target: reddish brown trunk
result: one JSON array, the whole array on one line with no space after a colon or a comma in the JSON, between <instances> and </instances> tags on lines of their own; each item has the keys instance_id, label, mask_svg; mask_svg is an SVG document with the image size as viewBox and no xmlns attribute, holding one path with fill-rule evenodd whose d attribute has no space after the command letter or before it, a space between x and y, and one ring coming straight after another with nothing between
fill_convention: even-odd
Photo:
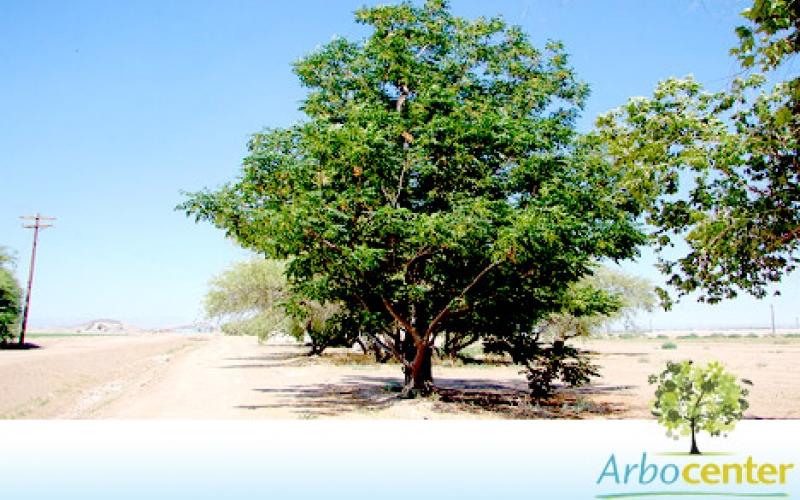
<instances>
[{"instance_id":1,"label":"reddish brown trunk","mask_svg":"<svg viewBox=\"0 0 800 500\"><path fill-rule=\"evenodd\" d=\"M404 352L406 359L409 363L410 367L404 368L405 377L405 381L401 396L410 398L420 395L429 395L433 388L432 369L432 348L424 343L416 346L410 338L408 342L404 342Z\"/></svg>"}]
</instances>

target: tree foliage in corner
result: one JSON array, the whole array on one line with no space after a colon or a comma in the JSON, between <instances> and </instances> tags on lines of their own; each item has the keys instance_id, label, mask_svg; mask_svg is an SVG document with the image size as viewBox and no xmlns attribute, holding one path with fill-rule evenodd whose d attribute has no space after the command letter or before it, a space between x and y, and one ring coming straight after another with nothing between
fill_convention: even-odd
<instances>
[{"instance_id":1,"label":"tree foliage in corner","mask_svg":"<svg viewBox=\"0 0 800 500\"><path fill-rule=\"evenodd\" d=\"M734 297L742 290L763 298L768 286L796 268L800 251L800 162L797 155L800 138L800 77L794 76L769 86L765 77L757 74L735 79L727 90L709 94L693 79L669 79L659 84L652 98L636 98L597 120L597 135L618 167L629 173L628 189L642 204L654 199L647 221L655 227L654 242L662 252L659 266L679 295L700 291L700 299L711 303ZM744 14L751 24L737 28L741 46L732 50L745 70L757 66L766 71L777 70L800 49L800 2L795 0L757 0ZM688 252L676 257L671 249L677 239L688 243ZM666 292L660 291L666 305L672 301Z\"/></svg>"},{"instance_id":2,"label":"tree foliage in corner","mask_svg":"<svg viewBox=\"0 0 800 500\"><path fill-rule=\"evenodd\" d=\"M17 333L21 311L21 290L19 285L12 272L4 266L12 261L11 256L5 252L4 248L0 246L0 344L7 344Z\"/></svg>"},{"instance_id":3,"label":"tree foliage in corner","mask_svg":"<svg viewBox=\"0 0 800 500\"><path fill-rule=\"evenodd\" d=\"M666 368L659 374L649 376L649 384L656 384L655 398L651 404L652 413L667 430L667 435L676 439L680 436L691 436L690 454L700 454L697 444L696 436L699 431L707 431L712 437L732 431L748 406L746 399L749 391L740 386L735 376L725 371L723 366L717 362L711 362L702 367L695 365L690 361L668 362ZM752 385L751 381L743 379L743 383Z\"/></svg>"},{"instance_id":4,"label":"tree foliage in corner","mask_svg":"<svg viewBox=\"0 0 800 500\"><path fill-rule=\"evenodd\" d=\"M443 335L511 339L528 336L543 317L571 306L570 285L591 271L592 262L602 258L625 259L645 240L635 221L639 207L631 196L619 190L621 180L590 143L577 136L573 126L589 90L574 76L561 45L551 41L542 51L532 45L523 31L496 18L469 20L453 16L445 1L431 0L420 8L409 3L357 10L356 21L372 28L371 36L358 42L337 38L296 63L295 72L309 92L301 107L307 119L289 128L267 130L252 136L240 179L217 190L192 193L181 207L198 219L212 222L246 247L274 258L293 257L287 271L295 301L335 302L343 307L332 322L342 329L368 336L403 364L406 379L404 394L427 393L432 387L431 354L435 341ZM581 308L604 308L609 294L587 289Z\"/></svg>"}]
</instances>

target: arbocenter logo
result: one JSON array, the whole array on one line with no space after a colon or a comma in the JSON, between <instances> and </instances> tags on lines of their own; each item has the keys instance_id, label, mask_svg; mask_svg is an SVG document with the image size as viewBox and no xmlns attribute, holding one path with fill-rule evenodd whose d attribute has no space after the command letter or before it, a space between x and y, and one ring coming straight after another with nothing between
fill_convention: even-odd
<instances>
[{"instance_id":1,"label":"arbocenter logo","mask_svg":"<svg viewBox=\"0 0 800 500\"><path fill-rule=\"evenodd\" d=\"M700 497L779 498L790 496L783 488L795 470L794 463L773 463L768 461L760 462L750 455L742 459L714 456L702 461L687 455L685 460L665 462L642 452L634 462L612 453L608 458L596 480L597 485L618 487L620 491L596 495L596 498L611 499L642 497ZM649 487L645 491L635 487Z\"/></svg>"},{"instance_id":2,"label":"arbocenter logo","mask_svg":"<svg viewBox=\"0 0 800 500\"><path fill-rule=\"evenodd\" d=\"M690 439L689 451L685 453L669 453L649 454L643 451L633 456L610 454L596 477L596 484L610 493L597 494L596 498L609 499L655 497L667 498L690 497L725 498L729 497L752 498L789 497L788 482L796 471L794 463L785 463L756 458L751 454L740 456L724 453L702 454L698 445L698 434L705 432L712 436L726 435L732 431L748 407L747 398L752 383L745 378L740 381L717 361L699 366L690 361L668 362L663 372L649 376L649 382L656 386L651 412L666 429L668 436L676 440L685 437Z\"/></svg>"}]
</instances>

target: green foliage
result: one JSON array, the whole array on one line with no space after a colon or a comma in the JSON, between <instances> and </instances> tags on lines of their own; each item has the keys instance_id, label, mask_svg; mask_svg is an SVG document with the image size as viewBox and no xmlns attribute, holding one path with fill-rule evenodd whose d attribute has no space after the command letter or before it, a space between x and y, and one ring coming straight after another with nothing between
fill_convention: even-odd
<instances>
[{"instance_id":1,"label":"green foliage","mask_svg":"<svg viewBox=\"0 0 800 500\"><path fill-rule=\"evenodd\" d=\"M344 334L334 320L340 308L334 304L324 304L311 300L297 301L297 297L292 294L285 275L288 263L284 260L266 259L253 259L246 262L237 263L212 279L205 300L205 310L208 317L219 321L223 332L229 335L253 335L264 341L274 334L289 334L301 342L308 337L314 354L320 354L327 346L351 344L354 336Z\"/></svg>"},{"instance_id":2,"label":"green foliage","mask_svg":"<svg viewBox=\"0 0 800 500\"><path fill-rule=\"evenodd\" d=\"M800 169L797 144L800 139L800 81L797 77L768 86L764 77L756 74L734 80L727 90L709 94L695 80L670 78L658 85L652 98L631 98L626 105L598 118L595 136L627 179L626 189L641 204L650 205L646 221L654 227L653 240L662 257L658 264L680 296L699 290L701 299L712 303L736 296L740 289L762 298L768 286L796 268L800 243ZM746 69L758 62L765 69L773 69L785 58L797 52L798 20L797 1L758 0L744 15L754 23L754 28L740 27L741 47L734 50ZM666 257L678 239L688 243L689 252L676 258ZM666 306L672 301L663 289L660 294Z\"/></svg>"},{"instance_id":3,"label":"green foliage","mask_svg":"<svg viewBox=\"0 0 800 500\"><path fill-rule=\"evenodd\" d=\"M284 274L287 262L276 260L254 259L249 261L237 263L211 280L205 300L205 310L208 317L220 321L223 332L230 335L256 335L261 340L265 340L275 332L287 333L292 326L291 318L284 309L284 304L288 299L288 286Z\"/></svg>"},{"instance_id":4,"label":"green foliage","mask_svg":"<svg viewBox=\"0 0 800 500\"><path fill-rule=\"evenodd\" d=\"M677 349L677 344L673 342L666 342L661 345L661 349L664 350L672 350Z\"/></svg>"},{"instance_id":5,"label":"green foliage","mask_svg":"<svg viewBox=\"0 0 800 500\"><path fill-rule=\"evenodd\" d=\"M704 366L698 366L689 361L668 362L665 370L658 374L649 376L649 384L656 384L655 398L651 404L652 413L667 430L667 435L675 438L692 435L692 453L699 453L696 444L696 432L707 431L712 437L730 432L748 407L746 399L749 392L738 384L735 376L725 371L723 366L718 362L711 362ZM753 385L750 381L742 379L743 384Z\"/></svg>"},{"instance_id":6,"label":"green foliage","mask_svg":"<svg viewBox=\"0 0 800 500\"><path fill-rule=\"evenodd\" d=\"M313 301L302 301L299 305L295 305L292 309L294 313L291 331L292 335L299 340L309 339L311 344L311 354L320 354L328 347L352 345L358 337L357 332L349 329L347 321L341 314L340 306L330 303L323 304Z\"/></svg>"},{"instance_id":7,"label":"green foliage","mask_svg":"<svg viewBox=\"0 0 800 500\"><path fill-rule=\"evenodd\" d=\"M604 266L597 266L591 274L584 277L572 286L572 290L598 290L608 294L606 304L593 304L586 312L576 310L576 304L580 304L580 300L573 298L574 303L560 312L553 314L544 321L543 325L547 333L553 337L564 339L577 336L586 336L599 331L605 326L621 320L627 329L635 329L635 316L641 311L651 311L656 303L655 288L648 280L620 272Z\"/></svg>"},{"instance_id":8,"label":"green foliage","mask_svg":"<svg viewBox=\"0 0 800 500\"><path fill-rule=\"evenodd\" d=\"M731 53L739 58L741 65L745 68L760 66L763 71L768 71L776 69L787 59L800 51L800 3L796 0L755 0L752 7L745 10L742 15L749 21L749 25L739 26L736 30L739 40L739 46L731 49Z\"/></svg>"},{"instance_id":9,"label":"green foliage","mask_svg":"<svg viewBox=\"0 0 800 500\"><path fill-rule=\"evenodd\" d=\"M299 61L294 70L309 93L301 106L307 120L289 128L267 130L252 136L240 179L218 190L190 194L181 208L198 219L212 222L244 246L275 258L292 258L287 270L295 300L338 304L343 308L335 322L371 339L401 361L417 387L423 386L425 360L439 335L472 341L491 335L508 340L529 334L543 318L570 305L570 285L589 272L593 262L603 258L622 259L633 256L645 238L635 223L640 207L618 189L621 178L596 150L594 142L581 140L573 126L589 90L573 74L562 46L552 41L542 50L533 46L521 30L496 18L469 20L453 16L444 1L429 0L420 8L409 3L360 9L356 21L371 27L371 35L359 43L337 38ZM586 289L580 300L605 294Z\"/></svg>"},{"instance_id":10,"label":"green foliage","mask_svg":"<svg viewBox=\"0 0 800 500\"><path fill-rule=\"evenodd\" d=\"M555 381L560 380L570 387L580 386L589 382L590 377L599 375L597 366L591 363L588 353L564 344L563 341L556 341L550 346L538 348L536 353L527 360L525 373L528 383L531 399L538 400L549 397L553 394Z\"/></svg>"},{"instance_id":11,"label":"green foliage","mask_svg":"<svg viewBox=\"0 0 800 500\"><path fill-rule=\"evenodd\" d=\"M21 297L22 293L18 283L11 271L3 265L12 262L11 256L5 251L3 247L0 247L0 343L4 344L13 339L16 335L19 324L21 311Z\"/></svg>"}]
</instances>

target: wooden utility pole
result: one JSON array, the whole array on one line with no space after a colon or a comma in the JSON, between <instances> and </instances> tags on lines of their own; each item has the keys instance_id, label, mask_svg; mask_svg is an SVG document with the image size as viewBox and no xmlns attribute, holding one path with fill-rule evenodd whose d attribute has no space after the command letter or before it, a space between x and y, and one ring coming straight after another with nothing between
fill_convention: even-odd
<instances>
[{"instance_id":1,"label":"wooden utility pole","mask_svg":"<svg viewBox=\"0 0 800 500\"><path fill-rule=\"evenodd\" d=\"M23 224L23 228L34 228L34 233L28 281L23 312L23 317L19 340L20 345L24 344L24 339L27 328L28 317L30 304L30 300L34 274L35 262L39 231L53 226L53 224L43 223L41 221L52 221L56 218L43 216L38 213L33 216L21 216L20 218L24 220L32 220L33 224Z\"/></svg>"}]
</instances>

